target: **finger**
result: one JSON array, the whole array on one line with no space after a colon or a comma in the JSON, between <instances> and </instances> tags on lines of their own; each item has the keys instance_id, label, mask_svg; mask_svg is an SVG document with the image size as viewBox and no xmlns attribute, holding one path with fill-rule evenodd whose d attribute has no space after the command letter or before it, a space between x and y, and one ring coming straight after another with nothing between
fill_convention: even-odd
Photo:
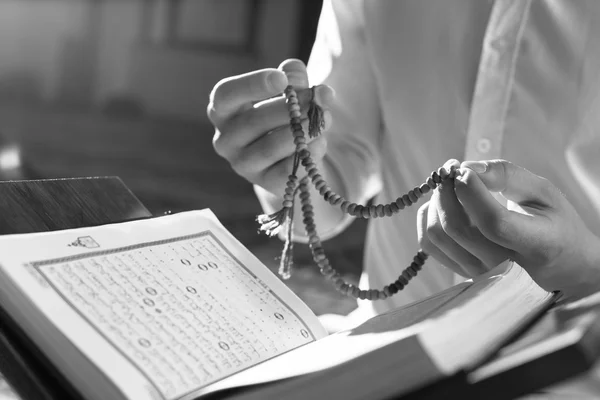
<instances>
[{"instance_id":1,"label":"finger","mask_svg":"<svg viewBox=\"0 0 600 400\"><path fill-rule=\"evenodd\" d=\"M296 90L310 87L309 86L308 74L307 72L306 65L301 60L297 59L289 59L280 64L279 69L284 72L287 78L288 84L293 86Z\"/></svg>"},{"instance_id":2,"label":"finger","mask_svg":"<svg viewBox=\"0 0 600 400\"><path fill-rule=\"evenodd\" d=\"M287 78L282 72L275 69L263 69L244 74L223 79L216 84L211 93L207 113L210 120L215 124L225 119L229 118L240 110L251 107L253 103L281 94L287 85Z\"/></svg>"},{"instance_id":3,"label":"finger","mask_svg":"<svg viewBox=\"0 0 600 400\"><path fill-rule=\"evenodd\" d=\"M441 226L445 233L449 237L461 247L481 261L482 266L485 270L489 270L499 264L510 256L512 252L492 242L486 238L472 222L457 197L455 191L455 186L453 180L446 180L439 186L437 199L438 211Z\"/></svg>"},{"instance_id":4,"label":"finger","mask_svg":"<svg viewBox=\"0 0 600 400\"><path fill-rule=\"evenodd\" d=\"M455 191L458 199L463 205L468 216L486 238L508 249L518 252L521 246L518 244L529 242L531 237L537 237L544 234L540 231L540 224L535 221L533 216L519 213L504 208L492 195L477 173L468 168L461 169L461 175L455 178ZM499 186L491 186L496 188Z\"/></svg>"},{"instance_id":5,"label":"finger","mask_svg":"<svg viewBox=\"0 0 600 400\"><path fill-rule=\"evenodd\" d=\"M457 243L449 236L445 232L442 225L442 218L445 217L444 211L439 203L439 189L434 192L430 202L428 216L427 235L430 241L444 253L449 258L461 267L469 276L474 277L484 273L486 269L480 260Z\"/></svg>"},{"instance_id":6,"label":"finger","mask_svg":"<svg viewBox=\"0 0 600 400\"><path fill-rule=\"evenodd\" d=\"M428 238L427 234L429 201L419 208L417 219L417 231L420 248L427 254L437 260L444 266L450 269L461 276L469 278L470 276L455 262L448 257L436 246Z\"/></svg>"},{"instance_id":7,"label":"finger","mask_svg":"<svg viewBox=\"0 0 600 400\"><path fill-rule=\"evenodd\" d=\"M220 127L220 135L215 143L218 153L226 157L230 154L237 152L239 148L246 146L262 137L265 133L281 127L288 127L290 119L285 99L281 97L267 100L244 112L222 123ZM325 125L322 131L327 131L331 125L331 113L328 108L333 100L333 90L326 86L320 86L315 89L315 94L323 104ZM298 91L298 96L302 114L302 118L307 118L307 113L312 96L310 88ZM304 132L308 132L306 125Z\"/></svg>"},{"instance_id":8,"label":"finger","mask_svg":"<svg viewBox=\"0 0 600 400\"><path fill-rule=\"evenodd\" d=\"M279 194L279 192L283 193L287 179L292 170L293 162L293 155L291 155L273 164L266 169L259 172L256 176L253 182L261 186L272 193ZM318 136L315 140L308 144L308 149L311 154L311 158L319 165L319 161L323 159L327 149L327 142L325 136Z\"/></svg>"},{"instance_id":9,"label":"finger","mask_svg":"<svg viewBox=\"0 0 600 400\"><path fill-rule=\"evenodd\" d=\"M449 171L453 168L456 169L460 167L460 163L458 160L454 159L449 159L444 163L442 167L447 171Z\"/></svg>"},{"instance_id":10,"label":"finger","mask_svg":"<svg viewBox=\"0 0 600 400\"><path fill-rule=\"evenodd\" d=\"M240 151L236 159L232 161L232 165L236 171L247 171L253 173L264 170L274 163L291 155L295 152L295 146L293 141L293 137L288 126L284 126L270 132L251 143ZM304 119L302 125L304 130L308 131L308 120ZM326 117L326 129L330 124L330 117ZM307 144L309 144L317 138L307 138Z\"/></svg>"},{"instance_id":11,"label":"finger","mask_svg":"<svg viewBox=\"0 0 600 400\"><path fill-rule=\"evenodd\" d=\"M537 208L544 207L553 207L559 194L558 190L546 179L536 175L525 169L510 162L503 160L489 160L491 161L463 162L462 167L468 168L476 172L483 183L490 191L499 192L506 198L523 206L528 206Z\"/></svg>"}]
</instances>

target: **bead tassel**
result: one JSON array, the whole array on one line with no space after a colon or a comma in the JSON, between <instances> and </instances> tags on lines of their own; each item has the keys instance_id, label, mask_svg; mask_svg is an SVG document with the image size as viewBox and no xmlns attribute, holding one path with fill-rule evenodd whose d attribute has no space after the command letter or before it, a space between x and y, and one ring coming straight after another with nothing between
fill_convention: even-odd
<instances>
[{"instance_id":1,"label":"bead tassel","mask_svg":"<svg viewBox=\"0 0 600 400\"><path fill-rule=\"evenodd\" d=\"M307 113L309 121L308 132L310 138L313 138L319 136L324 128L325 125L323 109L316 103L315 98L315 87L311 87L312 97L310 102L309 109Z\"/></svg>"},{"instance_id":2,"label":"bead tassel","mask_svg":"<svg viewBox=\"0 0 600 400\"><path fill-rule=\"evenodd\" d=\"M323 275L332 282L334 287L341 293L359 299L375 300L387 298L401 291L420 271L428 256L420 249L415 256L409 267L403 270L397 280L381 289L360 290L357 286L347 283L335 269L331 267L317 232L308 186L310 181L322 197L333 206L339 206L344 213L361 218L372 218L389 217L414 204L422 197L444 181L454 178L458 172L454 167L447 171L443 167L433 172L424 183L388 204L382 204L365 206L350 202L332 190L320 174L307 146L303 130L299 122L300 115L297 94L291 85L285 89L286 100L290 114L290 126L296 147L293 163L292 173L289 175L281 210L273 214L259 216L258 221L262 224L261 229L271 236L277 233L282 226L286 226L285 242L280 262L279 273L283 279L288 279L291 275L293 260L293 244L292 239L294 200L299 191L306 234L313 258ZM319 135L324 126L323 111L314 100L314 86L308 114L309 120L309 137L315 137ZM300 164L305 168L307 174L298 185L297 170Z\"/></svg>"}]
</instances>

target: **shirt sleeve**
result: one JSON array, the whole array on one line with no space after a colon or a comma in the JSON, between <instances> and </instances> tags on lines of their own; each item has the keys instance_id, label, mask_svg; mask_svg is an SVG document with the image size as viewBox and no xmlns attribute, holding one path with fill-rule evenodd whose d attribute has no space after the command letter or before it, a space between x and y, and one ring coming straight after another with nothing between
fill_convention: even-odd
<instances>
[{"instance_id":1,"label":"shirt sleeve","mask_svg":"<svg viewBox=\"0 0 600 400\"><path fill-rule=\"evenodd\" d=\"M368 48L364 25L364 7L363 0L324 0L315 42L308 65L309 80L311 85L326 84L332 87L336 93L335 105L332 109L332 125L326 134L328 146L326 155L323 161L329 173L336 174L344 187L331 189L343 195L350 201L362 204L377 194L381 187L380 178L380 145L382 126L376 83ZM333 236L348 226L353 218L346 215L344 220L332 230L320 233L323 239Z\"/></svg>"}]
</instances>

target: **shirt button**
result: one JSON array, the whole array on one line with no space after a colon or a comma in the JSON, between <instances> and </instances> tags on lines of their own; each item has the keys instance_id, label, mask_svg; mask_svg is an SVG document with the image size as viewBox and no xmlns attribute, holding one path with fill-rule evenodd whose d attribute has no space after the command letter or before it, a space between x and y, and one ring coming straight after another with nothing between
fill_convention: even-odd
<instances>
[{"instance_id":1,"label":"shirt button","mask_svg":"<svg viewBox=\"0 0 600 400\"><path fill-rule=\"evenodd\" d=\"M490 151L491 147L491 141L486 138L482 138L478 140L476 144L476 148L479 153L486 154Z\"/></svg>"}]
</instances>

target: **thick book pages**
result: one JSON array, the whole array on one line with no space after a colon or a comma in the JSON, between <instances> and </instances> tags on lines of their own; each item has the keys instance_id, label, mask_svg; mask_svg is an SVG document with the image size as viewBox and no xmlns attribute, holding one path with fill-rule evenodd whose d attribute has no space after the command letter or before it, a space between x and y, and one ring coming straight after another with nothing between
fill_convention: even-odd
<instances>
[{"instance_id":1,"label":"thick book pages","mask_svg":"<svg viewBox=\"0 0 600 400\"><path fill-rule=\"evenodd\" d=\"M138 221L71 230L0 237L0 304L33 344L85 399L182 399L238 397L250 399L277 398L308 398L383 399L408 395L441 382L467 386L466 373L481 365L518 331L545 310L555 297L542 289L516 264L509 261L471 282L465 282L429 298L374 318L353 329L328 336L313 312L220 224L211 211L205 210Z\"/></svg>"},{"instance_id":2,"label":"thick book pages","mask_svg":"<svg viewBox=\"0 0 600 400\"><path fill-rule=\"evenodd\" d=\"M223 389L218 398L252 399L273 398L298 399L313 398L376 399L399 398L440 381L447 381L454 375L464 380L464 373L474 368L494 354L505 342L549 307L555 299L555 295L540 288L520 266L508 261L470 283L463 283L425 300L376 317L353 329L335 334L278 357L214 385L206 390ZM244 392L230 391L233 386L246 387ZM263 383L253 388L249 385Z\"/></svg>"},{"instance_id":3,"label":"thick book pages","mask_svg":"<svg viewBox=\"0 0 600 400\"><path fill-rule=\"evenodd\" d=\"M139 221L48 233L4 236L0 238L0 301L6 311L61 373L86 399L176 399L192 395L199 389L272 358L324 337L326 333L312 312L256 258L225 230L210 211L204 210Z\"/></svg>"}]
</instances>

